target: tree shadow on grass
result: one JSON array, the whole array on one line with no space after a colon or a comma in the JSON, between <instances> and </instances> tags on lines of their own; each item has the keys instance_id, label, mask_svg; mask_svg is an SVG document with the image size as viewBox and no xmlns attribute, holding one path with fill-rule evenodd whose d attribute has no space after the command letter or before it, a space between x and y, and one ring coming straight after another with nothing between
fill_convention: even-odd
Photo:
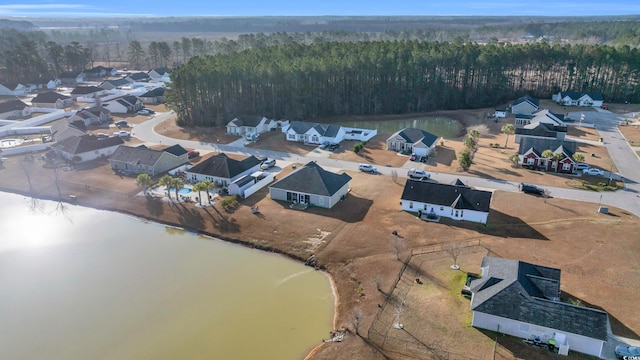
<instances>
[{"instance_id":1,"label":"tree shadow on grass","mask_svg":"<svg viewBox=\"0 0 640 360\"><path fill-rule=\"evenodd\" d=\"M164 211L164 207L163 206L164 202L163 199L155 197L149 196L145 196L146 204L147 211L153 216L160 216L162 215Z\"/></svg>"},{"instance_id":2,"label":"tree shadow on grass","mask_svg":"<svg viewBox=\"0 0 640 360\"><path fill-rule=\"evenodd\" d=\"M230 217L227 214L221 213L215 206L202 208L206 213L212 222L213 226L218 229L222 233L237 233L241 230L240 226L234 218Z\"/></svg>"}]
</instances>

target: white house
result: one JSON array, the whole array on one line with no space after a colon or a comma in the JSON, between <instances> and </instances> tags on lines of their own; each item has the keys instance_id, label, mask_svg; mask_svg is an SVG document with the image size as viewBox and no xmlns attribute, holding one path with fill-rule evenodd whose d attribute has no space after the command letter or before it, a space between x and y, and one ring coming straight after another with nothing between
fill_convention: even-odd
<instances>
[{"instance_id":1,"label":"white house","mask_svg":"<svg viewBox=\"0 0 640 360\"><path fill-rule=\"evenodd\" d=\"M106 90L95 86L78 86L72 90L70 94L72 98L76 99L80 97L93 98L97 98L105 94L106 94Z\"/></svg>"},{"instance_id":2,"label":"white house","mask_svg":"<svg viewBox=\"0 0 640 360\"><path fill-rule=\"evenodd\" d=\"M227 134L241 136L260 134L270 131L275 130L280 127L283 127L289 124L289 120L272 120L262 116L243 115L235 118L226 125Z\"/></svg>"},{"instance_id":3,"label":"white house","mask_svg":"<svg viewBox=\"0 0 640 360\"><path fill-rule=\"evenodd\" d=\"M588 106L601 107L603 104L603 98L602 94L598 93L588 93L584 92L580 93L576 92L561 92L552 95L552 100L562 105L567 106L580 106L578 107Z\"/></svg>"},{"instance_id":4,"label":"white house","mask_svg":"<svg viewBox=\"0 0 640 360\"><path fill-rule=\"evenodd\" d=\"M119 137L111 137L100 139L91 135L84 135L82 136L72 136L67 138L62 141L58 142L53 146L53 150L60 156L75 163L80 163L93 160L100 158L105 158L113 154L119 146L123 144L123 140Z\"/></svg>"},{"instance_id":5,"label":"white house","mask_svg":"<svg viewBox=\"0 0 640 360\"><path fill-rule=\"evenodd\" d=\"M169 147L162 150L149 149L143 145L137 147L133 147L122 145L108 158L112 169L117 172L122 171L137 174L145 173L151 176L156 176L168 171L188 162L188 151L178 144Z\"/></svg>"},{"instance_id":6,"label":"white house","mask_svg":"<svg viewBox=\"0 0 640 360\"><path fill-rule=\"evenodd\" d=\"M85 109L78 111L68 119L72 121L75 120L81 120L86 126L103 124L111 120L111 114L109 110L103 107L92 107L94 108Z\"/></svg>"},{"instance_id":7,"label":"white house","mask_svg":"<svg viewBox=\"0 0 640 360\"><path fill-rule=\"evenodd\" d=\"M226 154L222 153L212 156L187 170L186 171L186 177L188 182L195 183L205 180L209 180L220 186L226 186L245 175L249 175L260 170L261 161L252 155L241 160L229 158Z\"/></svg>"},{"instance_id":8,"label":"white house","mask_svg":"<svg viewBox=\"0 0 640 360\"><path fill-rule=\"evenodd\" d=\"M72 84L70 85L81 83L85 81L86 79L86 75L82 72L71 71L68 71L60 73L57 79L59 83L64 84Z\"/></svg>"},{"instance_id":9,"label":"white house","mask_svg":"<svg viewBox=\"0 0 640 360\"><path fill-rule=\"evenodd\" d=\"M103 106L108 109L112 113L118 113L123 114L130 113L134 113L142 109L144 106L143 102L138 98L132 95L128 95L121 98L104 103Z\"/></svg>"},{"instance_id":10,"label":"white house","mask_svg":"<svg viewBox=\"0 0 640 360\"><path fill-rule=\"evenodd\" d=\"M46 84L46 88L50 90L55 90L60 84L61 83L59 79L51 79L53 80L49 80Z\"/></svg>"},{"instance_id":11,"label":"white house","mask_svg":"<svg viewBox=\"0 0 640 360\"><path fill-rule=\"evenodd\" d=\"M23 96L27 94L28 90L28 89L25 85L18 83L10 83L6 83L0 84L0 95L11 96Z\"/></svg>"},{"instance_id":12,"label":"white house","mask_svg":"<svg viewBox=\"0 0 640 360\"><path fill-rule=\"evenodd\" d=\"M530 115L539 110L539 100L526 95L515 100L511 105L511 113L514 114Z\"/></svg>"},{"instance_id":13,"label":"white house","mask_svg":"<svg viewBox=\"0 0 640 360\"><path fill-rule=\"evenodd\" d=\"M165 99L165 87L157 87L138 96L141 101L145 104L156 104L163 103Z\"/></svg>"},{"instance_id":14,"label":"white house","mask_svg":"<svg viewBox=\"0 0 640 360\"><path fill-rule=\"evenodd\" d=\"M548 124L554 126L566 126L565 119L564 115L553 113L547 109L543 109L537 111L530 115L524 114L516 114L515 119L515 126L522 126L531 124L536 123L543 123Z\"/></svg>"},{"instance_id":15,"label":"white house","mask_svg":"<svg viewBox=\"0 0 640 360\"><path fill-rule=\"evenodd\" d=\"M551 339L559 349L560 354L566 354L570 350L602 358L602 351L608 335L608 314L603 311L562 302L560 286L560 269L552 268L520 261L491 257L484 257L481 265L482 271L481 278L472 281L470 285L471 293L472 326L526 339L536 338L545 343L549 343Z\"/></svg>"},{"instance_id":16,"label":"white house","mask_svg":"<svg viewBox=\"0 0 640 360\"><path fill-rule=\"evenodd\" d=\"M11 100L4 102L0 103L0 119L10 120L11 119L17 119L27 117L31 114L31 107L26 104L20 100Z\"/></svg>"},{"instance_id":17,"label":"white house","mask_svg":"<svg viewBox=\"0 0 640 360\"><path fill-rule=\"evenodd\" d=\"M405 128L391 135L386 141L388 150L414 153L420 156L429 156L431 152L437 145L439 137L421 129L411 128Z\"/></svg>"},{"instance_id":18,"label":"white house","mask_svg":"<svg viewBox=\"0 0 640 360\"><path fill-rule=\"evenodd\" d=\"M310 206L314 206L326 208L331 208L344 199L350 190L350 182L352 178L346 173L338 174L325 170L314 162L310 162L286 176L269 187L269 194L271 199Z\"/></svg>"},{"instance_id":19,"label":"white house","mask_svg":"<svg viewBox=\"0 0 640 360\"><path fill-rule=\"evenodd\" d=\"M368 141L377 134L376 130L345 127L339 125L314 123L298 121L292 121L287 125L282 127L282 131L286 136L286 140L311 144L320 144L325 142L334 143L339 143L345 139L350 140Z\"/></svg>"},{"instance_id":20,"label":"white house","mask_svg":"<svg viewBox=\"0 0 640 360\"><path fill-rule=\"evenodd\" d=\"M48 91L50 92L41 93L32 99L32 105L36 107L48 108L63 109L67 107L70 107L76 104L76 99L53 91Z\"/></svg>"},{"instance_id":21,"label":"white house","mask_svg":"<svg viewBox=\"0 0 640 360\"><path fill-rule=\"evenodd\" d=\"M148 71L147 73L151 79L157 80L159 79L166 78L170 77L170 71L171 70L166 67L158 67L160 68L155 68Z\"/></svg>"},{"instance_id":22,"label":"white house","mask_svg":"<svg viewBox=\"0 0 640 360\"><path fill-rule=\"evenodd\" d=\"M490 209L490 205L492 197L492 192L488 191L477 190L466 186L459 180L453 185L437 183L429 181L423 181L408 179L401 197L401 206L402 210L419 214L420 218L436 219L439 217L444 217L456 220L463 220L486 224Z\"/></svg>"}]
</instances>

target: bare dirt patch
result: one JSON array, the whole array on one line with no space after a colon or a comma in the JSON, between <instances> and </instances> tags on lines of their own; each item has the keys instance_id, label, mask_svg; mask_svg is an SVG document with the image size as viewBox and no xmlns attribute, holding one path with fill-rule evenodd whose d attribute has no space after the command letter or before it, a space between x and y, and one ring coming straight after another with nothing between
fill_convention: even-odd
<instances>
[{"instance_id":1,"label":"bare dirt patch","mask_svg":"<svg viewBox=\"0 0 640 360\"><path fill-rule=\"evenodd\" d=\"M175 118L170 118L157 125L154 130L160 134L165 136L183 140L194 140L211 143L228 144L240 138L238 136L226 134L226 127L199 127L185 128L181 127L176 124Z\"/></svg>"},{"instance_id":2,"label":"bare dirt patch","mask_svg":"<svg viewBox=\"0 0 640 360\"><path fill-rule=\"evenodd\" d=\"M640 125L629 125L627 126L622 126L618 127L618 128L625 138L629 143L632 146L640 146Z\"/></svg>"},{"instance_id":3,"label":"bare dirt patch","mask_svg":"<svg viewBox=\"0 0 640 360\"><path fill-rule=\"evenodd\" d=\"M287 142L285 134L280 131L276 130L261 134L258 140L254 142L247 142L246 147L284 152L303 155L313 150L319 145L304 144L300 142L288 141Z\"/></svg>"},{"instance_id":4,"label":"bare dirt patch","mask_svg":"<svg viewBox=\"0 0 640 360\"><path fill-rule=\"evenodd\" d=\"M401 167L408 161L409 157L406 155L402 155L395 151L390 151L386 149L386 141L387 137L382 135L377 135L368 141L361 151L354 153L353 148L357 141L343 141L340 147L330 154L329 158L362 163L369 163L381 166Z\"/></svg>"}]
</instances>

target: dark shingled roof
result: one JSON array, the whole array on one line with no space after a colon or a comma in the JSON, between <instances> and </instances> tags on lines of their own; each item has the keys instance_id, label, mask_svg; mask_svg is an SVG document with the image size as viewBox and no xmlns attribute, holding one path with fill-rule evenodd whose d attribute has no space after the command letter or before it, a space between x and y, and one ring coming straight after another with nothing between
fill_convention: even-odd
<instances>
[{"instance_id":1,"label":"dark shingled roof","mask_svg":"<svg viewBox=\"0 0 640 360\"><path fill-rule=\"evenodd\" d=\"M116 151L108 158L111 160L121 161L133 164L141 164L149 166L154 166L164 151L160 150L156 150L140 147L133 147L122 145L116 149Z\"/></svg>"},{"instance_id":2,"label":"dark shingled roof","mask_svg":"<svg viewBox=\"0 0 640 360\"><path fill-rule=\"evenodd\" d=\"M561 98L568 97L572 99L573 100L577 100L581 97L585 95L587 95L593 100L603 100L603 97L601 93L581 92L561 92L560 94Z\"/></svg>"},{"instance_id":3,"label":"dark shingled roof","mask_svg":"<svg viewBox=\"0 0 640 360\"><path fill-rule=\"evenodd\" d=\"M142 97L153 97L164 96L165 90L165 88L163 87L157 87L139 96Z\"/></svg>"},{"instance_id":4,"label":"dark shingled roof","mask_svg":"<svg viewBox=\"0 0 640 360\"><path fill-rule=\"evenodd\" d=\"M439 137L421 129L411 128L406 128L399 131L392 135L392 137L401 136L407 143L414 144L420 142L424 144L429 147L433 146Z\"/></svg>"},{"instance_id":5,"label":"dark shingled roof","mask_svg":"<svg viewBox=\"0 0 640 360\"><path fill-rule=\"evenodd\" d=\"M535 106L535 107L539 107L539 100L537 99L535 99L528 95L526 95L524 96L519 98L514 101L512 105L513 106L517 105L524 102L528 102Z\"/></svg>"},{"instance_id":6,"label":"dark shingled roof","mask_svg":"<svg viewBox=\"0 0 640 360\"><path fill-rule=\"evenodd\" d=\"M104 89L94 86L78 86L72 90L71 94L78 95L84 95L104 91Z\"/></svg>"},{"instance_id":7,"label":"dark shingled roof","mask_svg":"<svg viewBox=\"0 0 640 360\"><path fill-rule=\"evenodd\" d=\"M146 73L142 72L138 72L133 74L128 75L128 79L129 78L135 81L144 80L145 80L149 79L149 75Z\"/></svg>"},{"instance_id":8,"label":"dark shingled roof","mask_svg":"<svg viewBox=\"0 0 640 360\"><path fill-rule=\"evenodd\" d=\"M50 91L52 92L47 92L38 94L34 99L33 97L32 103L54 103L58 100L65 100L70 99L70 97L56 92Z\"/></svg>"},{"instance_id":9,"label":"dark shingled roof","mask_svg":"<svg viewBox=\"0 0 640 360\"><path fill-rule=\"evenodd\" d=\"M519 261L492 257L484 257L481 266L487 270L482 278L472 281L471 288L473 295L471 310L522 322L536 325L606 341L607 337L608 316L606 312L594 309L569 304L558 301L560 296L560 269L542 266Z\"/></svg>"},{"instance_id":10,"label":"dark shingled roof","mask_svg":"<svg viewBox=\"0 0 640 360\"><path fill-rule=\"evenodd\" d=\"M164 151L174 155L176 156L180 156L186 154L188 151L181 146L180 144L175 144L177 145L174 145L165 149L164 150Z\"/></svg>"},{"instance_id":11,"label":"dark shingled roof","mask_svg":"<svg viewBox=\"0 0 640 360\"><path fill-rule=\"evenodd\" d=\"M473 189L465 186L444 184L438 183L408 179L406 183L401 199L405 200L444 206L449 206L456 209L466 210L465 209L484 212L489 212L492 195L492 192Z\"/></svg>"},{"instance_id":12,"label":"dark shingled roof","mask_svg":"<svg viewBox=\"0 0 640 360\"><path fill-rule=\"evenodd\" d=\"M572 141L566 141L547 138L543 138L523 137L520 141L519 147L518 154L523 155L529 150L533 148L536 153L541 154L546 150L551 150L555 152L562 151L570 158L572 157L576 150L576 143Z\"/></svg>"},{"instance_id":13,"label":"dark shingled roof","mask_svg":"<svg viewBox=\"0 0 640 360\"><path fill-rule=\"evenodd\" d=\"M121 79L106 80L101 84L108 83L117 88L121 87L130 83L126 78L119 78Z\"/></svg>"},{"instance_id":14,"label":"dark shingled roof","mask_svg":"<svg viewBox=\"0 0 640 360\"><path fill-rule=\"evenodd\" d=\"M0 113L4 113L17 110L22 110L28 107L29 106L20 100L11 100L9 101L0 103Z\"/></svg>"},{"instance_id":15,"label":"dark shingled roof","mask_svg":"<svg viewBox=\"0 0 640 360\"><path fill-rule=\"evenodd\" d=\"M301 168L270 186L270 187L292 191L323 196L332 196L352 179L349 175L345 173L339 174L333 173L323 169L314 162L309 162Z\"/></svg>"},{"instance_id":16,"label":"dark shingled roof","mask_svg":"<svg viewBox=\"0 0 640 360\"><path fill-rule=\"evenodd\" d=\"M221 153L207 159L187 170L189 173L193 173L230 179L255 166L260 164L260 160L252 155L240 161L229 158L225 153Z\"/></svg>"},{"instance_id":17,"label":"dark shingled roof","mask_svg":"<svg viewBox=\"0 0 640 360\"><path fill-rule=\"evenodd\" d=\"M155 68L148 71L149 74L151 71L155 71L157 73L161 75L164 75L165 73L169 74L170 73L170 69L166 67L157 67L159 68Z\"/></svg>"},{"instance_id":18,"label":"dark shingled roof","mask_svg":"<svg viewBox=\"0 0 640 360\"><path fill-rule=\"evenodd\" d=\"M119 137L111 137L100 139L92 135L85 135L83 136L71 136L56 144L55 146L63 151L74 155L109 147L124 144L123 140Z\"/></svg>"},{"instance_id":19,"label":"dark shingled roof","mask_svg":"<svg viewBox=\"0 0 640 360\"><path fill-rule=\"evenodd\" d=\"M538 123L531 124L521 128L516 128L515 133L516 135L533 136L553 138L556 138L558 132L567 132L567 127L538 122Z\"/></svg>"},{"instance_id":20,"label":"dark shingled roof","mask_svg":"<svg viewBox=\"0 0 640 360\"><path fill-rule=\"evenodd\" d=\"M239 126L256 127L260 122L263 118L263 116L253 115L240 115L233 119L230 123L234 124L235 126Z\"/></svg>"}]
</instances>

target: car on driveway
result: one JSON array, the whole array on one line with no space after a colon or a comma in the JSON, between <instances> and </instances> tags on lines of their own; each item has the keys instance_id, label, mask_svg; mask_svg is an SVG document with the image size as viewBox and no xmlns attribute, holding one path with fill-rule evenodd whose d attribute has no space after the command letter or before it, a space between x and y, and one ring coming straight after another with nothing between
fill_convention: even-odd
<instances>
[{"instance_id":1,"label":"car on driveway","mask_svg":"<svg viewBox=\"0 0 640 360\"><path fill-rule=\"evenodd\" d=\"M579 171L583 171L588 169L590 168L589 164L583 163L578 163L575 165L575 169Z\"/></svg>"},{"instance_id":2,"label":"car on driveway","mask_svg":"<svg viewBox=\"0 0 640 360\"><path fill-rule=\"evenodd\" d=\"M617 358L620 359L640 359L640 347L633 346L619 345L615 347L615 353Z\"/></svg>"},{"instance_id":3,"label":"car on driveway","mask_svg":"<svg viewBox=\"0 0 640 360\"><path fill-rule=\"evenodd\" d=\"M275 166L276 160L274 159L268 159L261 164L260 167L262 170L266 170L271 168Z\"/></svg>"},{"instance_id":4,"label":"car on driveway","mask_svg":"<svg viewBox=\"0 0 640 360\"><path fill-rule=\"evenodd\" d=\"M140 115L150 115L151 113L149 111L145 110L141 110L137 111L137 114Z\"/></svg>"},{"instance_id":5,"label":"car on driveway","mask_svg":"<svg viewBox=\"0 0 640 360\"><path fill-rule=\"evenodd\" d=\"M340 144L336 143L330 143L332 144L328 145L327 149L331 151L333 151L339 148L340 146Z\"/></svg>"},{"instance_id":6,"label":"car on driveway","mask_svg":"<svg viewBox=\"0 0 640 360\"><path fill-rule=\"evenodd\" d=\"M322 143L319 148L322 149L323 149L323 150L328 148L330 144L330 142L326 141Z\"/></svg>"},{"instance_id":7,"label":"car on driveway","mask_svg":"<svg viewBox=\"0 0 640 360\"><path fill-rule=\"evenodd\" d=\"M409 160L412 161L417 161L418 159L417 155L414 153L413 152L410 156Z\"/></svg>"},{"instance_id":8,"label":"car on driveway","mask_svg":"<svg viewBox=\"0 0 640 360\"><path fill-rule=\"evenodd\" d=\"M604 171L600 169L596 168L588 168L590 169L583 170L583 174L585 175L600 176L604 176Z\"/></svg>"},{"instance_id":9,"label":"car on driveway","mask_svg":"<svg viewBox=\"0 0 640 360\"><path fill-rule=\"evenodd\" d=\"M190 159L195 158L200 156L200 153L197 151L193 150L188 152L188 159Z\"/></svg>"},{"instance_id":10,"label":"car on driveway","mask_svg":"<svg viewBox=\"0 0 640 360\"><path fill-rule=\"evenodd\" d=\"M374 166L370 164L359 164L359 170L363 172L372 173L377 173L378 169Z\"/></svg>"},{"instance_id":11,"label":"car on driveway","mask_svg":"<svg viewBox=\"0 0 640 360\"><path fill-rule=\"evenodd\" d=\"M125 120L121 120L116 122L115 121L114 125L119 128L125 127L129 127L129 125L127 121Z\"/></svg>"}]
</instances>

